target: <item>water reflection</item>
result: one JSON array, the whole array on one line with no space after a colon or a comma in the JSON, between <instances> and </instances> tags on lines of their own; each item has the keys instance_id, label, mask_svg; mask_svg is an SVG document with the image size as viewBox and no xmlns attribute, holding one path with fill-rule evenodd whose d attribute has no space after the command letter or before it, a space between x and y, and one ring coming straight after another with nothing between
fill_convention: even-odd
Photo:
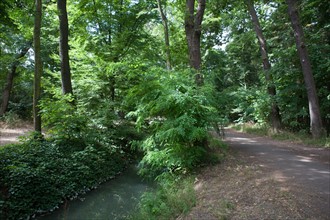
<instances>
[{"instance_id":1,"label":"water reflection","mask_svg":"<svg viewBox=\"0 0 330 220\"><path fill-rule=\"evenodd\" d=\"M136 173L136 169L131 166L123 175L119 176L115 179L103 184L97 189L90 192L85 195L80 196L80 198L69 202L64 206L50 214L37 218L40 220L97 220L108 220L125 219L137 204L141 195L149 188L151 188L151 184L143 181Z\"/></svg>"}]
</instances>

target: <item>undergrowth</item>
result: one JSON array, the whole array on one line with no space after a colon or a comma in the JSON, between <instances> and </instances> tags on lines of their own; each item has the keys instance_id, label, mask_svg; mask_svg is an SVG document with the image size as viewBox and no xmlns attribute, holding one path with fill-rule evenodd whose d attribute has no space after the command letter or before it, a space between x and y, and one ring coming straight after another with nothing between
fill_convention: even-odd
<instances>
[{"instance_id":1,"label":"undergrowth","mask_svg":"<svg viewBox=\"0 0 330 220\"><path fill-rule=\"evenodd\" d=\"M142 220L149 219L147 220L169 219L176 219L180 215L187 214L196 203L196 194L194 190L194 176L178 177L173 177L166 176L157 182L159 183L158 187L155 191L144 193L135 213L131 215L129 219L136 220Z\"/></svg>"},{"instance_id":2,"label":"undergrowth","mask_svg":"<svg viewBox=\"0 0 330 220\"><path fill-rule=\"evenodd\" d=\"M95 187L102 182L114 176L123 169L127 161L124 154L112 146L92 145L84 146L82 142L76 142L76 147L72 141L65 144L63 141L59 144L53 141L39 140L32 139L21 144L10 145L0 148L0 214L3 219L26 219L36 214L47 212L56 208L66 199L75 198L79 193L83 193Z\"/></svg>"},{"instance_id":3,"label":"undergrowth","mask_svg":"<svg viewBox=\"0 0 330 220\"><path fill-rule=\"evenodd\" d=\"M26 127L27 122L30 126L31 122L21 119L21 117L17 114L11 111L8 111L10 112L6 112L3 116L0 117L0 125L4 128L9 128L22 127Z\"/></svg>"},{"instance_id":4,"label":"undergrowth","mask_svg":"<svg viewBox=\"0 0 330 220\"><path fill-rule=\"evenodd\" d=\"M126 116L134 120L138 129L146 131L146 137L141 141L134 142L134 147L143 154L142 159L139 164L140 169L139 173L145 177L157 179L158 189L154 192L144 194L140 203L137 213L130 218L135 219L175 219L180 215L184 215L195 205L196 199L194 188L194 178L190 175L201 166L216 162L224 156L224 154L215 154L215 151L225 151L225 147L221 141L216 141L209 133L210 127L220 120L218 113L211 100L212 98L207 88L196 88L192 81L182 76L186 74L192 74L189 72L179 72L163 73L156 69L149 75L147 74L145 79L131 89L125 103L130 109L130 113Z\"/></svg>"},{"instance_id":5,"label":"undergrowth","mask_svg":"<svg viewBox=\"0 0 330 220\"><path fill-rule=\"evenodd\" d=\"M217 111L211 104L209 100L209 94L201 89L195 88L190 80L183 80L181 75L189 73L172 72L170 77L163 77L164 75L168 76L169 73L165 74L156 70L156 72L146 76L146 79L131 89L126 100L127 105L132 109L128 115L131 119L136 121L136 125L138 129L147 131L146 139L134 143L135 148L143 152L144 155L139 165L140 169L140 174L153 178L165 173L169 173L184 174L194 169L204 163L210 160L209 142L210 138L208 131L211 123L217 119ZM155 75L160 73L160 76Z\"/></svg>"},{"instance_id":6,"label":"undergrowth","mask_svg":"<svg viewBox=\"0 0 330 220\"><path fill-rule=\"evenodd\" d=\"M113 108L113 104L106 101L98 103L90 110L91 100L76 100L76 107L70 104L73 97L69 96L63 96L58 92L54 92L53 96L44 98L40 103L43 124L47 129L48 140L29 138L21 144L9 146L0 149L0 187L1 191L0 204L0 214L6 219L23 219L35 214L46 212L55 208L64 200L75 197L78 193L86 191L103 181L115 175L126 163L132 152L143 155L139 165L139 173L145 177L155 178L159 188L154 192L145 194L140 202L139 211L133 219L171 219L188 212L194 205L196 200L193 188L193 179L190 175L201 166L220 160L215 154L216 148L225 153L225 146L220 142L215 141L209 133L209 128L219 121L220 117L212 102L211 90L206 87L196 88L192 80L188 80L192 72L163 72L158 69L153 69L144 74L141 80L128 90L120 111ZM182 77L185 73L188 77ZM219 154L221 158L225 154Z\"/></svg>"}]
</instances>

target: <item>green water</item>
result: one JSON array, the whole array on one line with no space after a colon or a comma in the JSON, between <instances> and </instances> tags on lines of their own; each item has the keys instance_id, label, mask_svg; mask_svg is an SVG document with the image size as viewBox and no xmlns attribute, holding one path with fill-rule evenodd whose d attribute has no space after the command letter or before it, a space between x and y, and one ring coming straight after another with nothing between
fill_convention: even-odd
<instances>
[{"instance_id":1,"label":"green water","mask_svg":"<svg viewBox=\"0 0 330 220\"><path fill-rule=\"evenodd\" d=\"M136 173L136 168L131 167L121 175L103 184L96 189L80 196L76 199L67 203L66 208L62 207L50 214L38 218L38 220L108 220L125 219L135 208L143 192L151 188L151 184L143 181Z\"/></svg>"}]
</instances>

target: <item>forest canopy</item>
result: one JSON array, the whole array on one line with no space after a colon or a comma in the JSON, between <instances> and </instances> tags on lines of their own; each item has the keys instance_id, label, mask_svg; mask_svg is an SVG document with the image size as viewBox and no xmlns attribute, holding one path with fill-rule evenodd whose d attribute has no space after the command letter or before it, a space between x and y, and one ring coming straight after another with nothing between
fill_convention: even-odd
<instances>
[{"instance_id":1,"label":"forest canopy","mask_svg":"<svg viewBox=\"0 0 330 220\"><path fill-rule=\"evenodd\" d=\"M290 0L287 4L277 1L237 1L233 3L226 1L191 1L181 2L165 0L151 1L69 1L42 1L42 11L40 37L40 54L42 65L40 102L43 107L37 115L45 118L54 117L45 104L49 100L58 102L60 91L64 94L70 93L75 101L75 111L80 111L83 107L86 114L92 114L95 120L106 116L97 111L106 111L106 104L109 111L105 114L126 116L131 109L123 105L132 88L143 81L143 77L158 68L162 72L167 69L161 77L170 77L175 72L181 72L191 68L191 74L181 75L208 89L213 105L218 111L219 116L229 118L231 122L249 122L267 124L276 129L286 129L294 131L313 131L315 122L310 122L312 118L319 117L322 129L326 128L329 133L330 102L329 91L329 5L319 0L304 0L293 6L297 13L303 37L301 43L307 50L312 77L304 81L304 66L301 65L299 56L301 52L295 43L296 30L291 27ZM31 119L33 103L32 99L35 62L34 28L37 2L21 0L17 1L6 0L1 2L1 61L0 65L1 105L0 113L3 117L18 116L25 119ZM315 88L314 98L319 109L316 113L308 108L312 98L308 92L313 86L307 84L312 80Z\"/></svg>"}]
</instances>

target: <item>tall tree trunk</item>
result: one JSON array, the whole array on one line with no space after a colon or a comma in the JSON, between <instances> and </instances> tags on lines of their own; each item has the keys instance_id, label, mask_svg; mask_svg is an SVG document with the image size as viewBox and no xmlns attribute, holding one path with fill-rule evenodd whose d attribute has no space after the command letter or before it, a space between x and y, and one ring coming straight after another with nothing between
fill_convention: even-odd
<instances>
[{"instance_id":1,"label":"tall tree trunk","mask_svg":"<svg viewBox=\"0 0 330 220\"><path fill-rule=\"evenodd\" d=\"M42 133L41 132L41 121L40 110L39 106L38 106L41 95L41 77L43 69L42 67L41 52L41 45L40 41L41 31L42 9L42 0L36 0L35 22L34 27L34 46L35 62L34 83L34 88L33 105L34 127L35 131Z\"/></svg>"},{"instance_id":2,"label":"tall tree trunk","mask_svg":"<svg viewBox=\"0 0 330 220\"><path fill-rule=\"evenodd\" d=\"M270 74L271 66L268 56L266 39L265 38L263 34L259 20L255 10L253 0L246 0L246 2L250 16L251 16L252 21L256 34L259 43L261 54L262 60L264 72L265 72L265 77L267 85L267 91L271 98L271 106L270 119L273 132L277 133L281 126L281 119L278 106L275 99L276 93L276 89L273 83L273 79L271 73Z\"/></svg>"},{"instance_id":3,"label":"tall tree trunk","mask_svg":"<svg viewBox=\"0 0 330 220\"><path fill-rule=\"evenodd\" d=\"M66 6L66 0L57 0L58 16L59 16L60 26L60 39L59 46L60 50L61 70L62 90L63 94L73 94L71 79L70 67L69 60L69 55L68 34L69 36L68 20Z\"/></svg>"},{"instance_id":4,"label":"tall tree trunk","mask_svg":"<svg viewBox=\"0 0 330 220\"><path fill-rule=\"evenodd\" d=\"M171 70L171 61L170 44L169 37L168 22L167 18L162 8L161 1L162 0L157 0L158 4L159 13L160 13L162 20L162 21L164 28L164 37L165 41L166 59L167 69L170 70Z\"/></svg>"},{"instance_id":5,"label":"tall tree trunk","mask_svg":"<svg viewBox=\"0 0 330 220\"><path fill-rule=\"evenodd\" d=\"M190 66L196 70L197 70L197 75L196 73L195 80L197 85L203 85L203 77L201 73L200 74L201 62L200 40L201 36L201 26L203 18L206 5L206 0L198 0L198 5L197 10L195 15L195 0L186 0L186 4L185 25L185 30L188 47L189 54Z\"/></svg>"},{"instance_id":6,"label":"tall tree trunk","mask_svg":"<svg viewBox=\"0 0 330 220\"><path fill-rule=\"evenodd\" d=\"M299 18L298 10L297 5L297 0L286 0L288 6L288 10L291 21L292 26L294 33L296 43L296 47L299 55L301 65L308 97L309 106L310 122L310 127L313 138L319 138L324 134L324 130L322 124L322 122L317 94L311 66L306 46L304 40L304 35L302 27Z\"/></svg>"},{"instance_id":7,"label":"tall tree trunk","mask_svg":"<svg viewBox=\"0 0 330 220\"><path fill-rule=\"evenodd\" d=\"M19 53L15 56L14 60L9 69L6 82L5 87L2 94L2 101L0 109L0 116L4 115L7 110L9 102L10 94L12 89L13 83L14 78L16 74L16 70L19 64L19 59L25 56L28 51L31 47L32 41L31 41L21 49Z\"/></svg>"}]
</instances>

